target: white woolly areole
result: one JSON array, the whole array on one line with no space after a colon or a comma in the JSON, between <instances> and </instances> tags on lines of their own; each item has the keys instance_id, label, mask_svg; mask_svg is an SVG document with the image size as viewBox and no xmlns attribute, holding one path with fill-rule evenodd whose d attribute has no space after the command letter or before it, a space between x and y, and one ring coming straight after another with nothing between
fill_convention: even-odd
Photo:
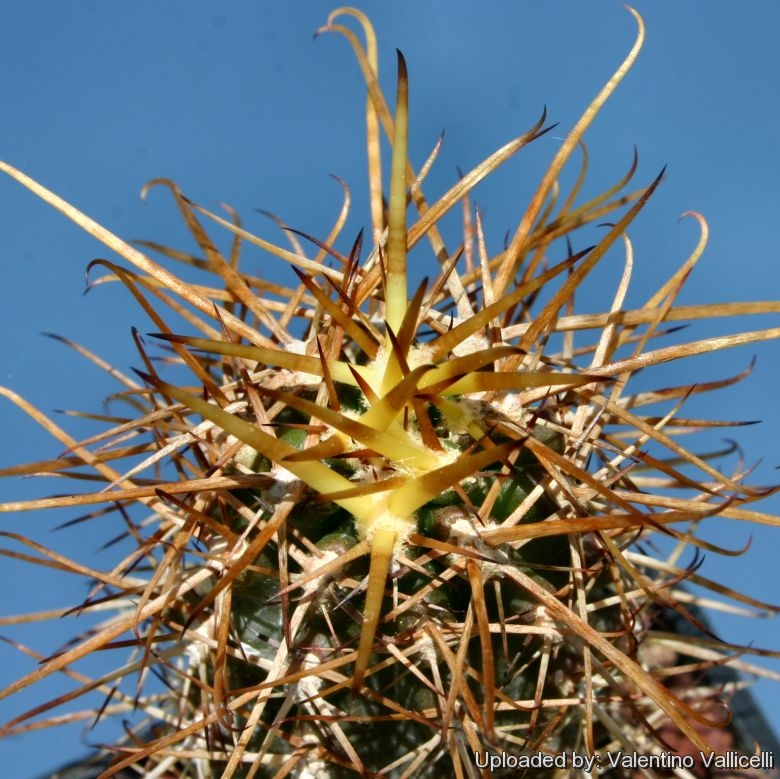
<instances>
[{"instance_id":1,"label":"white woolly areole","mask_svg":"<svg viewBox=\"0 0 780 779\"><path fill-rule=\"evenodd\" d=\"M415 344L411 346L407 359L410 370L412 370L422 365L428 365L432 363L432 350L428 345L423 343L424 344Z\"/></svg>"},{"instance_id":2,"label":"white woolly areole","mask_svg":"<svg viewBox=\"0 0 780 779\"><path fill-rule=\"evenodd\" d=\"M456 356L465 356L476 352L483 351L493 346L484 335L477 333L468 337L461 342L455 345L452 349L452 353ZM456 325L463 321L459 320Z\"/></svg>"},{"instance_id":3,"label":"white woolly areole","mask_svg":"<svg viewBox=\"0 0 780 779\"><path fill-rule=\"evenodd\" d=\"M502 552L485 544L480 534L471 521L463 517L453 522L450 527L450 539L455 545L472 549L487 559L479 564L486 579L500 577L502 564L506 561L496 560L497 557L505 557ZM490 530L499 527L495 522L488 522L485 526L485 530ZM496 562L489 562L490 558Z\"/></svg>"},{"instance_id":4,"label":"white woolly areole","mask_svg":"<svg viewBox=\"0 0 780 779\"><path fill-rule=\"evenodd\" d=\"M324 679L314 674L304 677L297 682L297 686L296 695L299 701L305 701L314 696L321 690L324 683ZM321 660L317 656L312 653L307 653L303 662L303 666L305 670L315 669L321 664Z\"/></svg>"},{"instance_id":5,"label":"white woolly areole","mask_svg":"<svg viewBox=\"0 0 780 779\"><path fill-rule=\"evenodd\" d=\"M438 663L438 651L434 641L429 635L423 633L420 638L415 642L415 647L422 662L432 666Z\"/></svg>"},{"instance_id":6,"label":"white woolly areole","mask_svg":"<svg viewBox=\"0 0 780 779\"><path fill-rule=\"evenodd\" d=\"M289 494L291 484L298 481L298 477L286 469L274 463L269 474L273 480L273 485L264 490L263 496L265 500L274 503L282 502Z\"/></svg>"},{"instance_id":7,"label":"white woolly areole","mask_svg":"<svg viewBox=\"0 0 780 779\"><path fill-rule=\"evenodd\" d=\"M396 558L402 550L412 532L416 530L417 521L414 517L402 518L386 508L381 510L370 521L356 523L360 535L371 544L375 534L379 529L391 532L396 536L392 555Z\"/></svg>"},{"instance_id":8,"label":"white woolly areole","mask_svg":"<svg viewBox=\"0 0 780 779\"><path fill-rule=\"evenodd\" d=\"M307 386L312 385L319 386L322 382L322 377L318 375L300 371L285 370L287 377L287 383L294 385L302 385ZM290 342L284 344L284 350L298 355L307 356L307 343L294 339Z\"/></svg>"},{"instance_id":9,"label":"white woolly areole","mask_svg":"<svg viewBox=\"0 0 780 779\"><path fill-rule=\"evenodd\" d=\"M493 403L497 410L515 422L519 422L525 418L527 411L525 406L520 400L518 393L514 392L501 393Z\"/></svg>"},{"instance_id":10,"label":"white woolly areole","mask_svg":"<svg viewBox=\"0 0 780 779\"><path fill-rule=\"evenodd\" d=\"M464 517L453 521L449 528L451 540L460 541L467 541L473 544L482 544L481 538L471 521ZM491 529L497 527L494 523L489 523L485 529Z\"/></svg>"}]
</instances>

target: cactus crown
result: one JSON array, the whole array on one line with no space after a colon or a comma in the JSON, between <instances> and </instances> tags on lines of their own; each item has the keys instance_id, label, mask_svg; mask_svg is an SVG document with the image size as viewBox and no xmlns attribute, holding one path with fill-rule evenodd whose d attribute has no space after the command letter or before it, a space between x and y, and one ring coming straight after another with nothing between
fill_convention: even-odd
<instances>
[{"instance_id":1,"label":"cactus crown","mask_svg":"<svg viewBox=\"0 0 780 779\"><path fill-rule=\"evenodd\" d=\"M84 465L107 485L101 491L3 508L96 504L123 517L139 547L109 573L66 563L96 582L82 610L114 602L118 615L8 689L18 690L127 635L134 655L117 673L83 683L76 694L99 687L121 704L135 703L148 713L105 776L134 764L191 775L287 775L292 764L297 775L474 776L474 752L494 750L596 753L628 746L646 753L668 727L708 752L700 726L727 722L706 685L689 696L674 687L675 676L726 660L728 649L712 650L679 584L694 573L675 564L685 546L721 551L695 536L696 524L712 514L758 519L745 505L765 492L726 475L677 440L691 428L717 425L680 416L691 387L634 391L633 374L671 360L779 336L778 328L650 349L675 320L771 311L767 303L675 308L675 298L706 243L706 223L697 215L702 238L682 267L636 310L623 309L634 254L626 230L662 179L627 193L635 169L597 198L577 204L586 168L565 198L555 182L595 116L632 64L643 42L643 24L628 56L565 140L507 246L492 256L468 196L479 181L547 131L544 119L483 161L431 206L422 187L437 150L418 174L407 160L408 77L400 52L394 116L377 82L377 44L369 21L355 9L338 9L323 29L347 36L366 80L372 247L363 260L361 234L346 254L336 249L347 215L346 203L330 235L308 257L295 230L287 250L246 231L234 213L224 218L192 202L169 180L151 182L169 189L205 258L156 247L163 254L213 273L222 288L190 285L3 162L4 169L132 263L135 271L104 260L95 263L126 285L152 319L167 356L192 372L194 386L163 380L138 339L144 386L125 376L122 398L138 412L89 442L75 442L49 420L43 422L70 450L60 462L27 465L28 474ZM577 314L574 292L607 251L623 247L626 267L608 311L594 315ZM238 263L241 245L252 244L291 265L298 283L289 288L254 277ZM433 271L412 291L406 253L425 239L434 251ZM466 218L462 247L447 247L436 225L446 212L463 203ZM661 611L676 612L700 631L686 639L663 632L657 617ZM150 668L163 677L171 694L127 690L122 679L145 678ZM186 315L198 336L174 334L151 301ZM578 228L614 219L595 246L575 250ZM235 236L230 256L221 254L203 227L206 218ZM658 532L675 542L669 558L651 556L637 543ZM382 128L393 150L387 200L380 157ZM344 15L358 19L367 43L335 21ZM112 463L131 454L141 461L123 472ZM662 676L653 670L668 653L677 658ZM124 510L129 503L146 508L140 522ZM33 711L5 727L13 732ZM164 477L148 476L165 461Z\"/></svg>"}]
</instances>

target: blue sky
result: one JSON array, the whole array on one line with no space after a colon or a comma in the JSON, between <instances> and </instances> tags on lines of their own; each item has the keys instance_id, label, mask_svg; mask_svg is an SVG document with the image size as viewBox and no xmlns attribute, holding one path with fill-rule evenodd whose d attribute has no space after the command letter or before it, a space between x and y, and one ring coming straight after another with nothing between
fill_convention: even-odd
<instances>
[{"instance_id":1,"label":"blue sky","mask_svg":"<svg viewBox=\"0 0 780 779\"><path fill-rule=\"evenodd\" d=\"M294 226L323 237L340 208L340 189L327 174L337 174L349 184L355 204L347 235L367 224L362 81L346 41L334 34L311 40L332 6L325 2L267 3L244 1L151 3L41 0L10 5L4 12L5 41L0 53L0 157L25 171L122 236L191 247L168 196L155 190L144 204L137 196L143 183L159 175L173 178L194 199L212 207L226 201L239 210L249 228L276 239L275 228L253 210L270 209ZM695 302L778 298L780 272L774 223L780 206L779 4L770 0L636 2L648 25L647 47L587 137L591 159L589 192L603 190L626 170L635 144L641 157L637 183L647 182L668 164L667 178L632 230L637 298L667 278L698 239L693 221L676 221L689 208L705 214L711 227L711 243L680 301ZM395 46L405 53L411 74L411 159L419 167L444 128L445 145L426 189L433 196L454 182L457 166L467 169L535 122L544 106L560 127L522 153L477 193L493 248L515 227L540 174L570 127L634 42L634 20L618 2L373 2L361 4L379 30L381 79L392 93ZM55 332L82 342L123 369L138 364L129 328L151 329L143 314L120 287L102 287L83 297L85 265L106 250L9 179L0 182L0 250L5 281L0 316L5 342L0 381L49 411L55 408L94 409L114 386L100 372L40 332ZM758 360L752 375L738 387L692 407L702 416L765 420L763 425L731 431L751 463L761 460L754 482L778 482L780 459L774 445L780 431L778 344L769 344L694 362L687 373L667 374L674 383L729 376ZM717 526L721 543L740 547L752 533L753 546L744 558L708 559L703 571L759 597L777 592L776 533L768 528ZM81 751L79 729L41 733L2 744L6 770L19 779L33 777ZM83 595L82 586L3 563L3 612L67 604ZM50 531L70 516L2 515L2 528L26 533L73 554L94 554L113 531ZM21 413L7 405L2 408L2 465L58 454L62 449ZM779 623L714 618L724 637L780 650ZM65 622L22 634L51 651L69 635ZM13 651L0 646L0 687L31 666ZM780 728L776 688L762 684L757 691L767 713ZM42 487L31 482L3 483L3 497L33 497ZM0 720L40 699L34 695L0 706ZM742 323L742 330L778 325L777 317ZM83 422L62 420L76 436L92 429ZM257 255L257 273L280 272ZM706 337L712 331L695 324L691 337ZM777 496L763 508L780 513Z\"/></svg>"}]
</instances>

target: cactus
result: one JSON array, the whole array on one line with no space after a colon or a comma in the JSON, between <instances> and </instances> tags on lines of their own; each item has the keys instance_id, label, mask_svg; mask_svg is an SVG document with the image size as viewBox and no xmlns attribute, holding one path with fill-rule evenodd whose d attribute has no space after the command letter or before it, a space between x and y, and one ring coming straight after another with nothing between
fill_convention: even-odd
<instances>
[{"instance_id":1,"label":"cactus","mask_svg":"<svg viewBox=\"0 0 780 779\"><path fill-rule=\"evenodd\" d=\"M38 417L69 449L62 458L13 469L8 473L52 473L102 482L89 492L2 506L3 510L69 506L116 516L138 547L109 571L96 570L38 546L36 553L94 582L81 611L113 610L113 615L8 688L12 694L105 648L128 647L130 657L116 671L79 680L74 698L98 688L106 695L97 717L133 706L141 713L102 776L133 768L159 776L441 777L486 775L504 753L529 762L528 776L550 776L555 768L586 775L574 761L624 753L671 755L668 732L707 756L715 748L704 732L728 726L727 706L706 671L725 662L741 668L743 652L712 638L685 583L725 590L679 562L685 549L726 552L696 535L710 516L778 523L749 506L769 491L718 471L717 452L696 454L682 442L686 433L730 424L689 418L682 410L690 395L718 389L739 379L650 390L634 376L666 362L779 337L778 327L689 342L675 340L675 321L778 312L777 303L675 306L681 287L706 246L707 224L696 214L702 237L689 259L638 308L623 308L634 256L627 230L662 179L628 190L635 168L601 196L578 203L586 165L571 192L562 195L556 181L597 113L631 66L643 42L642 18L633 49L564 141L505 248L492 255L469 194L482 179L549 130L545 117L463 176L432 205L423 196L423 182L437 150L418 173L407 159L409 77L400 52L394 114L379 87L376 39L365 15L340 8L322 29L348 38L366 81L371 230L341 246L347 204L330 234L320 239L288 229L291 248L282 248L246 230L234 212L223 217L191 201L168 179L149 184L169 190L204 257L149 244L145 255L4 162L1 168L125 258L133 270L102 259L89 268L125 285L155 323L153 337L136 340L143 366L115 397L134 411L90 441L73 441L50 420ZM623 251L625 269L606 311L578 313L576 291L606 253ZM240 248L249 243L291 266L290 286L269 283L240 267ZM466 204L463 245L447 246L438 225L447 211ZM435 255L424 280L411 275L406 253L427 242ZM171 258L212 274L210 285L188 283L165 268ZM234 236L230 255L220 254L205 225L215 225ZM611 220L596 245L581 247L579 229ZM664 631L662 615L670 612L693 626L687 633ZM172 332L163 311L184 315L192 332ZM6 725L6 734L65 700L57 700ZM383 181L381 130L392 149L389 182ZM367 44L336 20L357 19ZM770 612L771 606L727 591L736 601ZM168 364L159 369L148 350L153 340ZM23 399L3 389L10 400L33 412ZM688 673L700 680L687 688L678 681Z\"/></svg>"}]
</instances>

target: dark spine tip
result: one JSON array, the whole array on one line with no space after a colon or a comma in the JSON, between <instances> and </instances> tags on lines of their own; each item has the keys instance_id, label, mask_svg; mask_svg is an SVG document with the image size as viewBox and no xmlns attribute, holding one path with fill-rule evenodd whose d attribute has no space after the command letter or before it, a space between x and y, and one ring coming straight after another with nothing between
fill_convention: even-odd
<instances>
[{"instance_id":1,"label":"dark spine tip","mask_svg":"<svg viewBox=\"0 0 780 779\"><path fill-rule=\"evenodd\" d=\"M139 369L135 368L131 368L132 371L141 378L141 380L150 385L154 385L155 383L152 377Z\"/></svg>"},{"instance_id":2,"label":"dark spine tip","mask_svg":"<svg viewBox=\"0 0 780 779\"><path fill-rule=\"evenodd\" d=\"M398 76L399 80L408 81L408 72L405 58L402 52L398 49L396 49L397 56Z\"/></svg>"}]
</instances>

